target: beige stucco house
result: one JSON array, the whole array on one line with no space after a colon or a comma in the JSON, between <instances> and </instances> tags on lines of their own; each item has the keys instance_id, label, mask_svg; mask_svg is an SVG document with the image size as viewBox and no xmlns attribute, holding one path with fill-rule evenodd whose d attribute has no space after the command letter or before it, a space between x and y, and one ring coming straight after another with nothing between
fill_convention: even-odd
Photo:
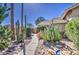
<instances>
[{"instance_id":1,"label":"beige stucco house","mask_svg":"<svg viewBox=\"0 0 79 59\"><path fill-rule=\"evenodd\" d=\"M40 26L48 26L53 25L54 27L58 28L60 32L64 32L64 30L65 24L66 24L71 20L74 18L79 16L79 4L74 4L74 5L66 9L62 15L60 17L54 18L51 20L44 21L38 24Z\"/></svg>"},{"instance_id":2,"label":"beige stucco house","mask_svg":"<svg viewBox=\"0 0 79 59\"><path fill-rule=\"evenodd\" d=\"M38 24L38 26L54 26L54 27L59 29L61 31L59 32L64 32L64 27L67 22L66 20L62 20L62 19L58 17L59 18L54 18L51 20L44 21Z\"/></svg>"},{"instance_id":3,"label":"beige stucco house","mask_svg":"<svg viewBox=\"0 0 79 59\"><path fill-rule=\"evenodd\" d=\"M78 4L74 4L74 5L65 10L61 17L64 21L65 20L69 21L73 18L75 17L79 17L79 2Z\"/></svg>"}]
</instances>

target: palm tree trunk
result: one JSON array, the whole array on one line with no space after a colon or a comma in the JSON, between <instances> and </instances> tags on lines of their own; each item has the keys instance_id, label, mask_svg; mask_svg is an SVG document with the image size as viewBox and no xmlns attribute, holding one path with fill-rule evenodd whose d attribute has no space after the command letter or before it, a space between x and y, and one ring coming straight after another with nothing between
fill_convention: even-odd
<instances>
[{"instance_id":1,"label":"palm tree trunk","mask_svg":"<svg viewBox=\"0 0 79 59\"><path fill-rule=\"evenodd\" d=\"M15 39L14 27L14 5L15 4L11 3L11 29L12 35L12 39Z\"/></svg>"}]
</instances>

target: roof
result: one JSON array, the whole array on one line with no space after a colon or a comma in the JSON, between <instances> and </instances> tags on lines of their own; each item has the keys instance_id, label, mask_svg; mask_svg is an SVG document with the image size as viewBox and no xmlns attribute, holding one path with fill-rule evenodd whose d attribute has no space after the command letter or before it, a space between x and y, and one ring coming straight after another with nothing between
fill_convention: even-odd
<instances>
[{"instance_id":1,"label":"roof","mask_svg":"<svg viewBox=\"0 0 79 59\"><path fill-rule=\"evenodd\" d=\"M77 7L79 7L79 3L77 3L72 6L66 9L62 15L61 18L62 19L66 16L69 11Z\"/></svg>"},{"instance_id":2,"label":"roof","mask_svg":"<svg viewBox=\"0 0 79 59\"><path fill-rule=\"evenodd\" d=\"M59 18L54 18L51 20L42 21L42 22L37 25L40 26L45 26L53 24L51 23L56 24L60 24L67 23L67 21L66 20L62 20Z\"/></svg>"},{"instance_id":3,"label":"roof","mask_svg":"<svg viewBox=\"0 0 79 59\"><path fill-rule=\"evenodd\" d=\"M60 24L67 23L67 20L62 19L66 16L69 11L77 7L79 7L79 3L78 3L76 4L75 4L72 6L66 9L61 17L54 18L51 20L47 20L40 23L38 25L42 26L51 25L52 23L55 24Z\"/></svg>"}]
</instances>

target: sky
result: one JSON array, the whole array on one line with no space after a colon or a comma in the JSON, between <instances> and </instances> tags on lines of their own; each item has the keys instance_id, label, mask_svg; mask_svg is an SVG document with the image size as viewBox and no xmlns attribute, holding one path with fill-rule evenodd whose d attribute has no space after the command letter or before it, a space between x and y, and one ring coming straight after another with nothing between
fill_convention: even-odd
<instances>
[{"instance_id":1,"label":"sky","mask_svg":"<svg viewBox=\"0 0 79 59\"><path fill-rule=\"evenodd\" d=\"M26 14L27 22L28 23L32 23L35 27L35 20L39 17L43 17L47 20L51 20L53 18L61 16L64 12L65 10L66 9L73 5L74 4L68 3L36 3L38 4L34 3L28 3L24 4L24 17ZM21 18L21 4L20 3L16 3L15 5L14 3L14 22L15 24L18 19L20 22ZM3 21L2 25L5 25L10 24L10 13L9 11L9 16ZM9 7L10 7L10 4L6 5Z\"/></svg>"}]
</instances>

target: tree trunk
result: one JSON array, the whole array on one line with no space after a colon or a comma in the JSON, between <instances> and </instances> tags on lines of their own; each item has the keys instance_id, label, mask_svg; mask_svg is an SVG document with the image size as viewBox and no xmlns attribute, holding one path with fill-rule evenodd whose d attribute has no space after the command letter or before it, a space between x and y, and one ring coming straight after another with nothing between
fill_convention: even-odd
<instances>
[{"instance_id":1,"label":"tree trunk","mask_svg":"<svg viewBox=\"0 0 79 59\"><path fill-rule=\"evenodd\" d=\"M12 40L15 39L14 27L14 5L15 4L11 3L11 28L12 36Z\"/></svg>"}]
</instances>

